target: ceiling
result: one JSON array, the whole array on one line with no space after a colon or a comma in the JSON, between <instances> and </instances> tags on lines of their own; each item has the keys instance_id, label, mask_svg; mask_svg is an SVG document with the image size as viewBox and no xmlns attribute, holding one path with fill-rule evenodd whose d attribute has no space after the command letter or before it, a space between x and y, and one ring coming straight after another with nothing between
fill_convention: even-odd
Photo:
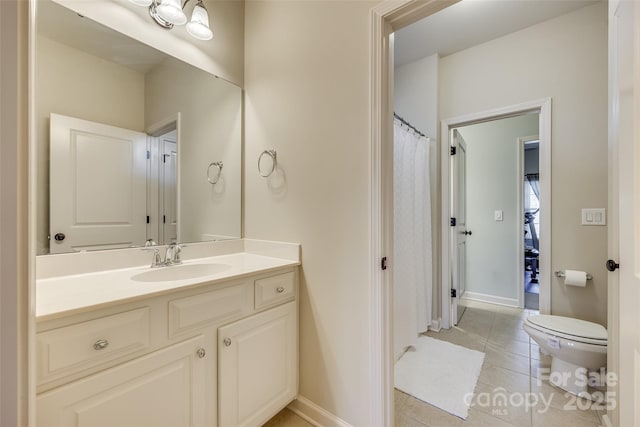
<instances>
[{"instance_id":1,"label":"ceiling","mask_svg":"<svg viewBox=\"0 0 640 427\"><path fill-rule=\"evenodd\" d=\"M599 2L592 0L464 0L394 33L395 66L400 66L437 53L444 56L463 50L581 8Z\"/></svg>"},{"instance_id":2,"label":"ceiling","mask_svg":"<svg viewBox=\"0 0 640 427\"><path fill-rule=\"evenodd\" d=\"M82 16L62 6L51 1L39 0L38 5L38 33L46 37L77 49L142 73L146 73L166 58L165 54L120 33Z\"/></svg>"}]
</instances>

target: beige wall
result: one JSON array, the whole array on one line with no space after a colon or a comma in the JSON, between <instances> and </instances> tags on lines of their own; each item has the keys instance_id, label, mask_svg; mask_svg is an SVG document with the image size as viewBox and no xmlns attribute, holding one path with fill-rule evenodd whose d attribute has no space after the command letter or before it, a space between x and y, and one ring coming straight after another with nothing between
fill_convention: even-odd
<instances>
[{"instance_id":1,"label":"beige wall","mask_svg":"<svg viewBox=\"0 0 640 427\"><path fill-rule=\"evenodd\" d=\"M242 92L240 88L200 70L173 59L168 59L146 75L145 83L146 128L179 114L181 118L180 140L178 149L180 206L180 242L209 240L205 235L241 237L241 154L241 112ZM221 179L216 185L211 185L206 178L208 164L218 161L224 161Z\"/></svg>"},{"instance_id":2,"label":"beige wall","mask_svg":"<svg viewBox=\"0 0 640 427\"><path fill-rule=\"evenodd\" d=\"M300 394L354 425L369 425L369 258L369 106L368 81L369 11L374 3L339 1L248 1L246 5L245 60L245 207L245 233L247 237L301 242L303 250L303 266L300 315ZM580 227L580 207L606 206L606 8L599 4L441 60L440 117L450 117L552 96L553 100L553 239L552 269L574 268L587 270L595 276L587 289L566 289L557 281L552 282L552 312L606 323L606 275L601 262L606 259L606 227ZM255 172L255 163L261 150L275 147L287 181L277 192ZM513 76L528 78L526 84Z\"/></svg>"},{"instance_id":3,"label":"beige wall","mask_svg":"<svg viewBox=\"0 0 640 427\"><path fill-rule=\"evenodd\" d=\"M126 0L87 1L83 0L53 0L81 14L166 53L220 77L242 86L244 70L244 0L203 0L210 17L210 23L214 36L211 41L199 41L190 36L186 31L185 26L177 26L169 31L158 26L149 16L147 7L140 7ZM187 8L187 14L191 13L193 2Z\"/></svg>"},{"instance_id":4,"label":"beige wall","mask_svg":"<svg viewBox=\"0 0 640 427\"><path fill-rule=\"evenodd\" d=\"M440 118L449 118L548 97L552 97L552 242L551 271L566 269L584 270L595 276L585 289L566 287L554 276L551 281L551 301L553 314L575 317L606 325L607 277L604 262L607 258L607 228L581 226L581 208L607 207L607 3L599 3L464 51L442 58L440 62Z\"/></svg>"},{"instance_id":5,"label":"beige wall","mask_svg":"<svg viewBox=\"0 0 640 427\"><path fill-rule=\"evenodd\" d=\"M144 75L138 72L40 36L37 40L37 72L36 76L37 108L36 112L37 150L37 250L39 254L48 252L49 244L47 237L49 230L49 115L55 113L143 132L144 128Z\"/></svg>"},{"instance_id":6,"label":"beige wall","mask_svg":"<svg viewBox=\"0 0 640 427\"><path fill-rule=\"evenodd\" d=\"M246 5L245 64L245 233L248 238L283 240L302 243L302 275L300 295L300 394L354 426L369 426L370 366L369 324L370 296L369 219L370 215L369 180L369 10L375 4L365 1L248 1ZM277 148L279 162L286 177L285 185L258 177L256 163L261 150Z\"/></svg>"}]
</instances>

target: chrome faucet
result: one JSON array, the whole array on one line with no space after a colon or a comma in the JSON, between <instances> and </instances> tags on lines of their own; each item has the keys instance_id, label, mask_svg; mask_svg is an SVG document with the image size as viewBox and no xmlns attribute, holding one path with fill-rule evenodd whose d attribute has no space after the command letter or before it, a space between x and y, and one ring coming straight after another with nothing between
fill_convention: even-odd
<instances>
[{"instance_id":1,"label":"chrome faucet","mask_svg":"<svg viewBox=\"0 0 640 427\"><path fill-rule=\"evenodd\" d=\"M165 266L181 264L182 263L180 253L181 255L181 246L176 243L177 242L172 242L167 248L166 250L164 264Z\"/></svg>"},{"instance_id":2,"label":"chrome faucet","mask_svg":"<svg viewBox=\"0 0 640 427\"><path fill-rule=\"evenodd\" d=\"M174 241L166 247L165 255L163 260L160 254L160 247L156 246L148 246L143 248L143 250L148 251L153 251L152 259L150 267L153 268L182 264L181 256L182 246L178 244Z\"/></svg>"},{"instance_id":3,"label":"chrome faucet","mask_svg":"<svg viewBox=\"0 0 640 427\"><path fill-rule=\"evenodd\" d=\"M156 247L151 250L153 250L152 261L150 267L153 268L161 267L165 265L161 258L159 251L160 250ZM146 250L150 250L152 249L148 249Z\"/></svg>"}]
</instances>

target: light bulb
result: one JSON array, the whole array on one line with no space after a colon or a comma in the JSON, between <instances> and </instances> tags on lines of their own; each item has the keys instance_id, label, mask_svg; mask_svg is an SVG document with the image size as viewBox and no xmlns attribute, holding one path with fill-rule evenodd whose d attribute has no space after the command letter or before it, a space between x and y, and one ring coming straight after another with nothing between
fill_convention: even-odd
<instances>
[{"instance_id":1,"label":"light bulb","mask_svg":"<svg viewBox=\"0 0 640 427\"><path fill-rule=\"evenodd\" d=\"M160 17L166 21L173 24L178 25L184 25L187 21L187 16L183 13L180 0L162 0L160 4L157 7L157 12Z\"/></svg>"},{"instance_id":2,"label":"light bulb","mask_svg":"<svg viewBox=\"0 0 640 427\"><path fill-rule=\"evenodd\" d=\"M194 8L190 22L186 26L190 35L199 40L212 40L213 34L209 26L209 20L208 13L201 0L199 1Z\"/></svg>"}]
</instances>

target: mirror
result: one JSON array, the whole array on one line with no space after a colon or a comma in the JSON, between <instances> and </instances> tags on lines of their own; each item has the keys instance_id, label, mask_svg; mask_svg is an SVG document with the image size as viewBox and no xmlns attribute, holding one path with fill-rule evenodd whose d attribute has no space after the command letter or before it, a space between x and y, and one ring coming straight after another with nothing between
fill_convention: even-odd
<instances>
[{"instance_id":1,"label":"mirror","mask_svg":"<svg viewBox=\"0 0 640 427\"><path fill-rule=\"evenodd\" d=\"M38 2L38 31L36 56L37 224L37 253L41 254L142 246L149 240L159 244L241 238L241 130L242 90L237 86L84 17L52 1L42 0Z\"/></svg>"}]
</instances>

